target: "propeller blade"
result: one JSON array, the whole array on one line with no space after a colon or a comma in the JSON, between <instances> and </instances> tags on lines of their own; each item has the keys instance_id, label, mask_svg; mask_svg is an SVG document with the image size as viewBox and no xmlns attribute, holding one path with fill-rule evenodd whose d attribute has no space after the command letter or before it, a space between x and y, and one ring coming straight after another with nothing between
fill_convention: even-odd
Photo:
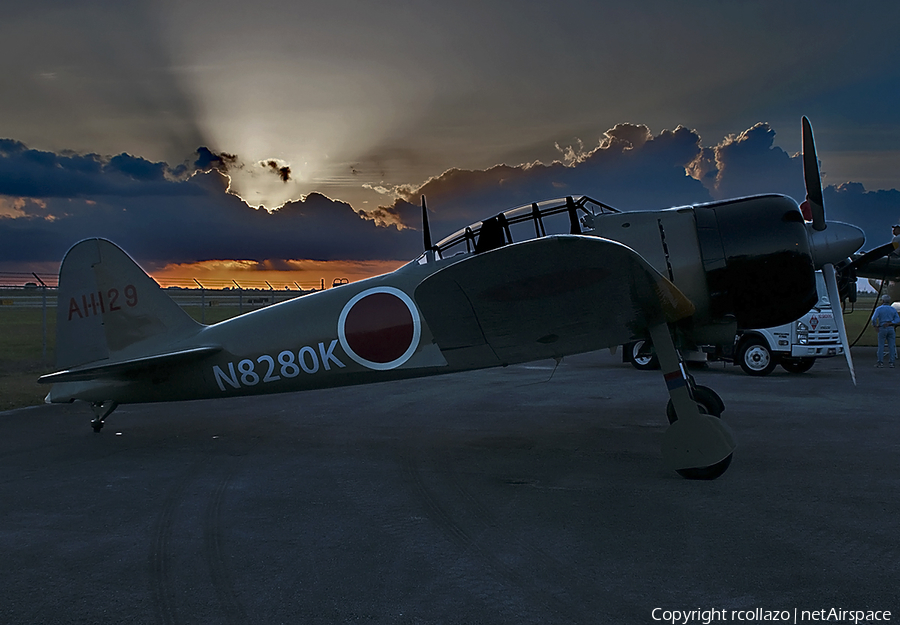
<instances>
[{"instance_id":1,"label":"propeller blade","mask_svg":"<svg viewBox=\"0 0 900 625\"><path fill-rule=\"evenodd\" d=\"M819 231L826 229L824 203L819 169L812 129L808 118L804 116L802 120L802 153L804 177L808 201L812 217L812 226L814 230Z\"/></svg>"},{"instance_id":2,"label":"propeller blade","mask_svg":"<svg viewBox=\"0 0 900 625\"><path fill-rule=\"evenodd\" d=\"M843 269L852 268L857 268L868 263L879 259L892 253L898 247L892 242L875 248L863 254L855 259Z\"/></svg>"},{"instance_id":3,"label":"propeller blade","mask_svg":"<svg viewBox=\"0 0 900 625\"><path fill-rule=\"evenodd\" d=\"M841 303L834 266L830 263L824 265L822 269L823 275L834 317L838 330L841 342L854 385L856 385L856 380L854 368L841 307Z\"/></svg>"}]
</instances>

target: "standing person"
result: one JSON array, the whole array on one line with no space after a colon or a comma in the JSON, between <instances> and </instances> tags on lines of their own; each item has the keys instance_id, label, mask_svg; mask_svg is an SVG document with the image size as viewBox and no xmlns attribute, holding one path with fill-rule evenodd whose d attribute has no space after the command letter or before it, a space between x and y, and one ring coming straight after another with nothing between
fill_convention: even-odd
<instances>
[{"instance_id":1,"label":"standing person","mask_svg":"<svg viewBox=\"0 0 900 625\"><path fill-rule=\"evenodd\" d=\"M877 329L878 337L877 362L875 367L883 367L884 348L887 347L888 352L890 359L890 367L894 369L896 354L896 338L895 327L900 324L900 315L891 305L891 301L888 295L882 297L882 305L878 306L875 311L872 318L872 326Z\"/></svg>"}]
</instances>

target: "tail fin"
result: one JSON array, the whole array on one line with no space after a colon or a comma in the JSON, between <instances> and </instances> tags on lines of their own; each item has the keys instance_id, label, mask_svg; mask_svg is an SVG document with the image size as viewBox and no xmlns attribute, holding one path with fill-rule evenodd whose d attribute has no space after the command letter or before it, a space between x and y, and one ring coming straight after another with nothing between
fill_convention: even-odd
<instances>
[{"instance_id":1,"label":"tail fin","mask_svg":"<svg viewBox=\"0 0 900 625\"><path fill-rule=\"evenodd\" d=\"M159 352L174 343L195 334L203 327L182 310L124 251L108 240L96 238L82 241L73 246L65 256L60 270L57 315L57 367L69 368L106 359L132 358L147 353Z\"/></svg>"}]
</instances>

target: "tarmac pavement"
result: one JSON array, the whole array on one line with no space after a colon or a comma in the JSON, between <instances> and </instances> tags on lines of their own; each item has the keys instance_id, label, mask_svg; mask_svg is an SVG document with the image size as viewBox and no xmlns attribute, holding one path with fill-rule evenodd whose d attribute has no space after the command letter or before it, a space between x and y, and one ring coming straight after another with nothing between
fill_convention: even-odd
<instances>
[{"instance_id":1,"label":"tarmac pavement","mask_svg":"<svg viewBox=\"0 0 900 625\"><path fill-rule=\"evenodd\" d=\"M0 623L333 623L486 624L650 623L675 621L672 611L709 610L707 622L746 622L774 614L810 623L816 610L890 611L889 620L900 620L898 530L900 526L900 369L874 369L874 348L854 348L859 384L853 388L841 357L820 361L809 373L752 378L723 363L693 372L699 383L714 388L727 404L724 417L739 441L731 468L715 482L686 481L663 467L660 456L667 394L659 373L637 371L605 351L531 365L341 389L237 399L120 406L99 435L91 431L87 406L47 405L0 414Z\"/></svg>"}]
</instances>

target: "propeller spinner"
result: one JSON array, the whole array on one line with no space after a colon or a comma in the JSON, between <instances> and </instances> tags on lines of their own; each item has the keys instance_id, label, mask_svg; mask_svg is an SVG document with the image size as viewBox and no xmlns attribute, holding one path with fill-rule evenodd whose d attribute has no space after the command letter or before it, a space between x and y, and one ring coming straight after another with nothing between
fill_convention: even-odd
<instances>
[{"instance_id":1,"label":"propeller spinner","mask_svg":"<svg viewBox=\"0 0 900 625\"><path fill-rule=\"evenodd\" d=\"M854 368L842 312L840 310L840 299L834 264L840 262L862 247L865 237L863 231L855 226L839 222L826 222L823 196L814 139L809 119L804 116L802 120L803 146L803 167L807 196L806 201L812 220L808 225L808 235L810 248L816 268L822 270L828 295L835 314L835 320L844 352L854 385L856 381Z\"/></svg>"}]
</instances>

